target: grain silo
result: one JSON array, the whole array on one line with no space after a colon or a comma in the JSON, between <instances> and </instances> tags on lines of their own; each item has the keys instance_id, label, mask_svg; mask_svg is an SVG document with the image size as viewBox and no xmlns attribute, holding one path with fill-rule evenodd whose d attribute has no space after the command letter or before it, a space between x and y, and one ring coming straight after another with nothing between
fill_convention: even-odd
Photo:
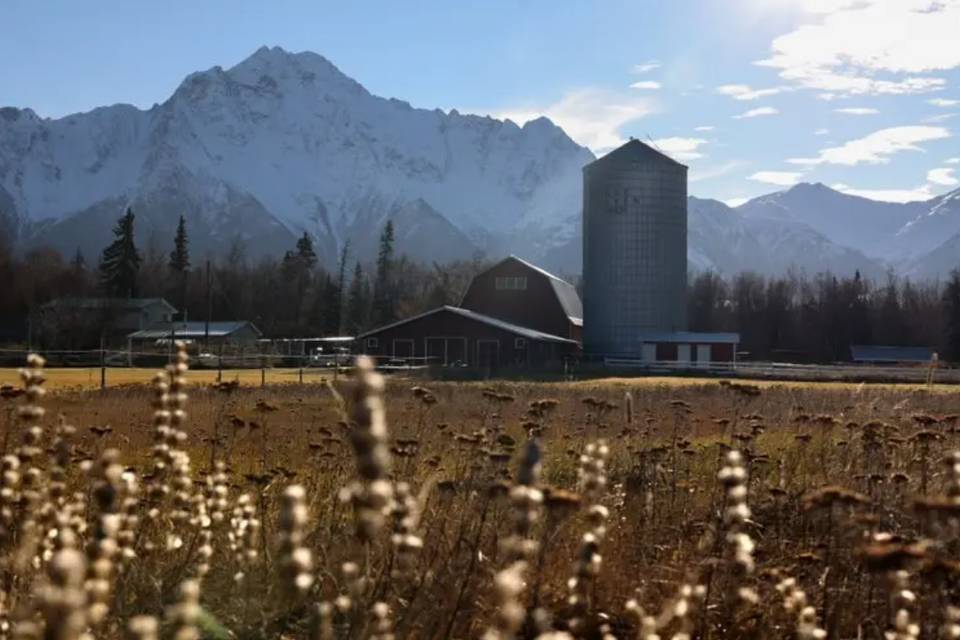
<instances>
[{"instance_id":1,"label":"grain silo","mask_svg":"<svg viewBox=\"0 0 960 640\"><path fill-rule=\"evenodd\" d=\"M687 244L687 167L637 140L632 140L583 168L583 231L584 351L594 355L642 355L642 336L656 332L677 332L686 330Z\"/></svg>"}]
</instances>

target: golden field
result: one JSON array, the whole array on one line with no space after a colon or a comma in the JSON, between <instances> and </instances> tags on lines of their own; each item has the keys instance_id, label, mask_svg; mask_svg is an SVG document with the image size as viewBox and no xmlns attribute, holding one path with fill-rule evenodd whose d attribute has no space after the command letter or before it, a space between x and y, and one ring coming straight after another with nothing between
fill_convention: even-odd
<instances>
[{"instance_id":1,"label":"golden field","mask_svg":"<svg viewBox=\"0 0 960 640\"><path fill-rule=\"evenodd\" d=\"M52 393L5 394L4 484L0 508L5 589L0 628L19 629L20 637L334 638L542 638L865 638L960 637L960 453L960 395L948 387L729 383L702 379L638 379L559 383L453 383L392 378L386 385L372 372L326 384L259 386L259 371L246 372L241 385L211 385L215 372L174 372L159 388L141 384L153 371L109 370L131 377L102 393L88 391L84 372L48 372Z\"/></svg>"}]
</instances>

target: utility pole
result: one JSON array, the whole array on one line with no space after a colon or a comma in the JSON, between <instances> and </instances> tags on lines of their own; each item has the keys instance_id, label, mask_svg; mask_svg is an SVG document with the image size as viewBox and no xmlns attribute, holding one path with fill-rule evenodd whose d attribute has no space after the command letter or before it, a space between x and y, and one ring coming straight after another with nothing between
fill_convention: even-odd
<instances>
[{"instance_id":1,"label":"utility pole","mask_svg":"<svg viewBox=\"0 0 960 640\"><path fill-rule=\"evenodd\" d=\"M206 264L206 272L207 306L204 339L204 345L205 349L209 350L210 327L210 323L212 312L212 301L211 280L210 261L207 257Z\"/></svg>"}]
</instances>

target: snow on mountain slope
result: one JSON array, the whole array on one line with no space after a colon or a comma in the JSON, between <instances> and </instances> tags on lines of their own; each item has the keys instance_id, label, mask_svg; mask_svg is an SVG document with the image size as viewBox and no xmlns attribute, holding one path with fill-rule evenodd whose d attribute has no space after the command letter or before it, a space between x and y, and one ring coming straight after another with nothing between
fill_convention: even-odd
<instances>
[{"instance_id":1,"label":"snow on mountain slope","mask_svg":"<svg viewBox=\"0 0 960 640\"><path fill-rule=\"evenodd\" d=\"M746 218L773 220L802 223L838 244L854 249L876 258L891 259L912 253L911 248L896 240L896 232L918 214L923 203L902 204L879 202L841 193L822 184L801 183L787 190L755 198L736 208Z\"/></svg>"},{"instance_id":2,"label":"snow on mountain slope","mask_svg":"<svg viewBox=\"0 0 960 640\"><path fill-rule=\"evenodd\" d=\"M220 237L194 234L195 247L219 251L231 240L223 234L250 232L249 252L268 255L304 230L315 236L323 259L330 263L347 238L357 246L370 246L388 216L412 205L441 218L470 241L452 245L463 250L478 247L495 253L527 237L531 239L577 215L580 205L580 168L594 156L545 118L519 126L509 121L413 108L403 101L375 97L319 55L263 48L228 71L218 67L189 75L166 102L145 112L123 104L55 120L42 120L29 110L0 110L0 186L14 203L12 215L26 232L48 218L59 222L43 224L42 242L60 245L73 240L61 231L83 227L81 218L101 209L136 203L145 228L166 228L183 213L191 225ZM435 242L423 237L417 257L428 261L448 252L442 236ZM222 224L236 207L245 208L255 227ZM261 242L255 240L278 222L281 228Z\"/></svg>"},{"instance_id":3,"label":"snow on mountain slope","mask_svg":"<svg viewBox=\"0 0 960 640\"><path fill-rule=\"evenodd\" d=\"M896 241L902 245L911 248L912 263L922 263L924 254L940 250L945 238L960 234L960 188L926 202L922 203L916 216L902 227L896 234ZM953 268L960 266L960 252L954 255Z\"/></svg>"},{"instance_id":4,"label":"snow on mountain slope","mask_svg":"<svg viewBox=\"0 0 960 640\"><path fill-rule=\"evenodd\" d=\"M784 274L791 270L801 270L811 274L827 271L839 274L851 274L858 269L865 276L880 277L885 269L881 264L858 251L838 245L806 224L798 221L748 217L718 201L689 197L688 202L688 260L693 268L714 270L729 275L748 270L771 274Z\"/></svg>"}]
</instances>

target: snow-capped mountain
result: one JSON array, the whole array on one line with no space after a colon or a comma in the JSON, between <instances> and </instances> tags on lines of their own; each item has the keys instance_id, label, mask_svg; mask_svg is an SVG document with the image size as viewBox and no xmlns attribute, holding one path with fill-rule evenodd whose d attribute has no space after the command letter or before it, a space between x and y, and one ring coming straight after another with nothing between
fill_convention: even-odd
<instances>
[{"instance_id":1,"label":"snow-capped mountain","mask_svg":"<svg viewBox=\"0 0 960 640\"><path fill-rule=\"evenodd\" d=\"M214 68L188 76L167 101L146 111L120 104L58 119L42 119L29 109L0 108L0 238L13 239L20 248L48 244L71 256L78 249L93 261L110 239L112 226L128 205L135 211L140 245L164 253L169 249L179 215L186 216L194 255L223 255L242 246L248 257L281 256L304 230L313 236L320 259L331 267L348 240L352 257L367 260L376 254L377 239L387 219L395 221L398 251L425 262L468 258L480 250L495 258L513 252L569 276L581 272L581 168L595 157L545 117L523 124L449 111L417 109L402 101L374 96L320 55L264 47L231 69ZM792 268L878 275L891 266L906 274L927 277L942 275L960 263L960 190L923 203L889 204L843 194L822 185L802 184L731 209L716 201L689 199L689 257L692 268L710 268L729 274L745 270L780 274Z\"/></svg>"},{"instance_id":2,"label":"snow-capped mountain","mask_svg":"<svg viewBox=\"0 0 960 640\"><path fill-rule=\"evenodd\" d=\"M580 168L594 156L545 118L519 126L510 121L414 108L405 102L374 96L320 55L263 48L228 71L218 67L189 75L166 102L144 111L122 104L54 120L41 119L28 109L0 110L0 209L23 243L44 242L71 254L78 248L94 257L108 240L110 227L126 205L133 207L142 241L168 243L178 216L186 214L195 251L223 252L239 240L253 256L281 254L303 230L314 236L320 256L330 264L346 240L365 258L388 217L396 217L401 248L413 225L421 232L409 248L422 260L468 257L476 248L499 254L519 246L548 247L549 240L580 208Z\"/></svg>"},{"instance_id":3,"label":"snow-capped mountain","mask_svg":"<svg viewBox=\"0 0 960 640\"><path fill-rule=\"evenodd\" d=\"M875 201L838 192L824 185L801 183L787 190L755 198L735 209L744 218L753 222L786 223L799 223L822 235L834 244L845 247L904 275L928 278L946 274L952 269L960 267L960 254L954 251L960 244L960 189L928 200L901 204Z\"/></svg>"}]
</instances>

